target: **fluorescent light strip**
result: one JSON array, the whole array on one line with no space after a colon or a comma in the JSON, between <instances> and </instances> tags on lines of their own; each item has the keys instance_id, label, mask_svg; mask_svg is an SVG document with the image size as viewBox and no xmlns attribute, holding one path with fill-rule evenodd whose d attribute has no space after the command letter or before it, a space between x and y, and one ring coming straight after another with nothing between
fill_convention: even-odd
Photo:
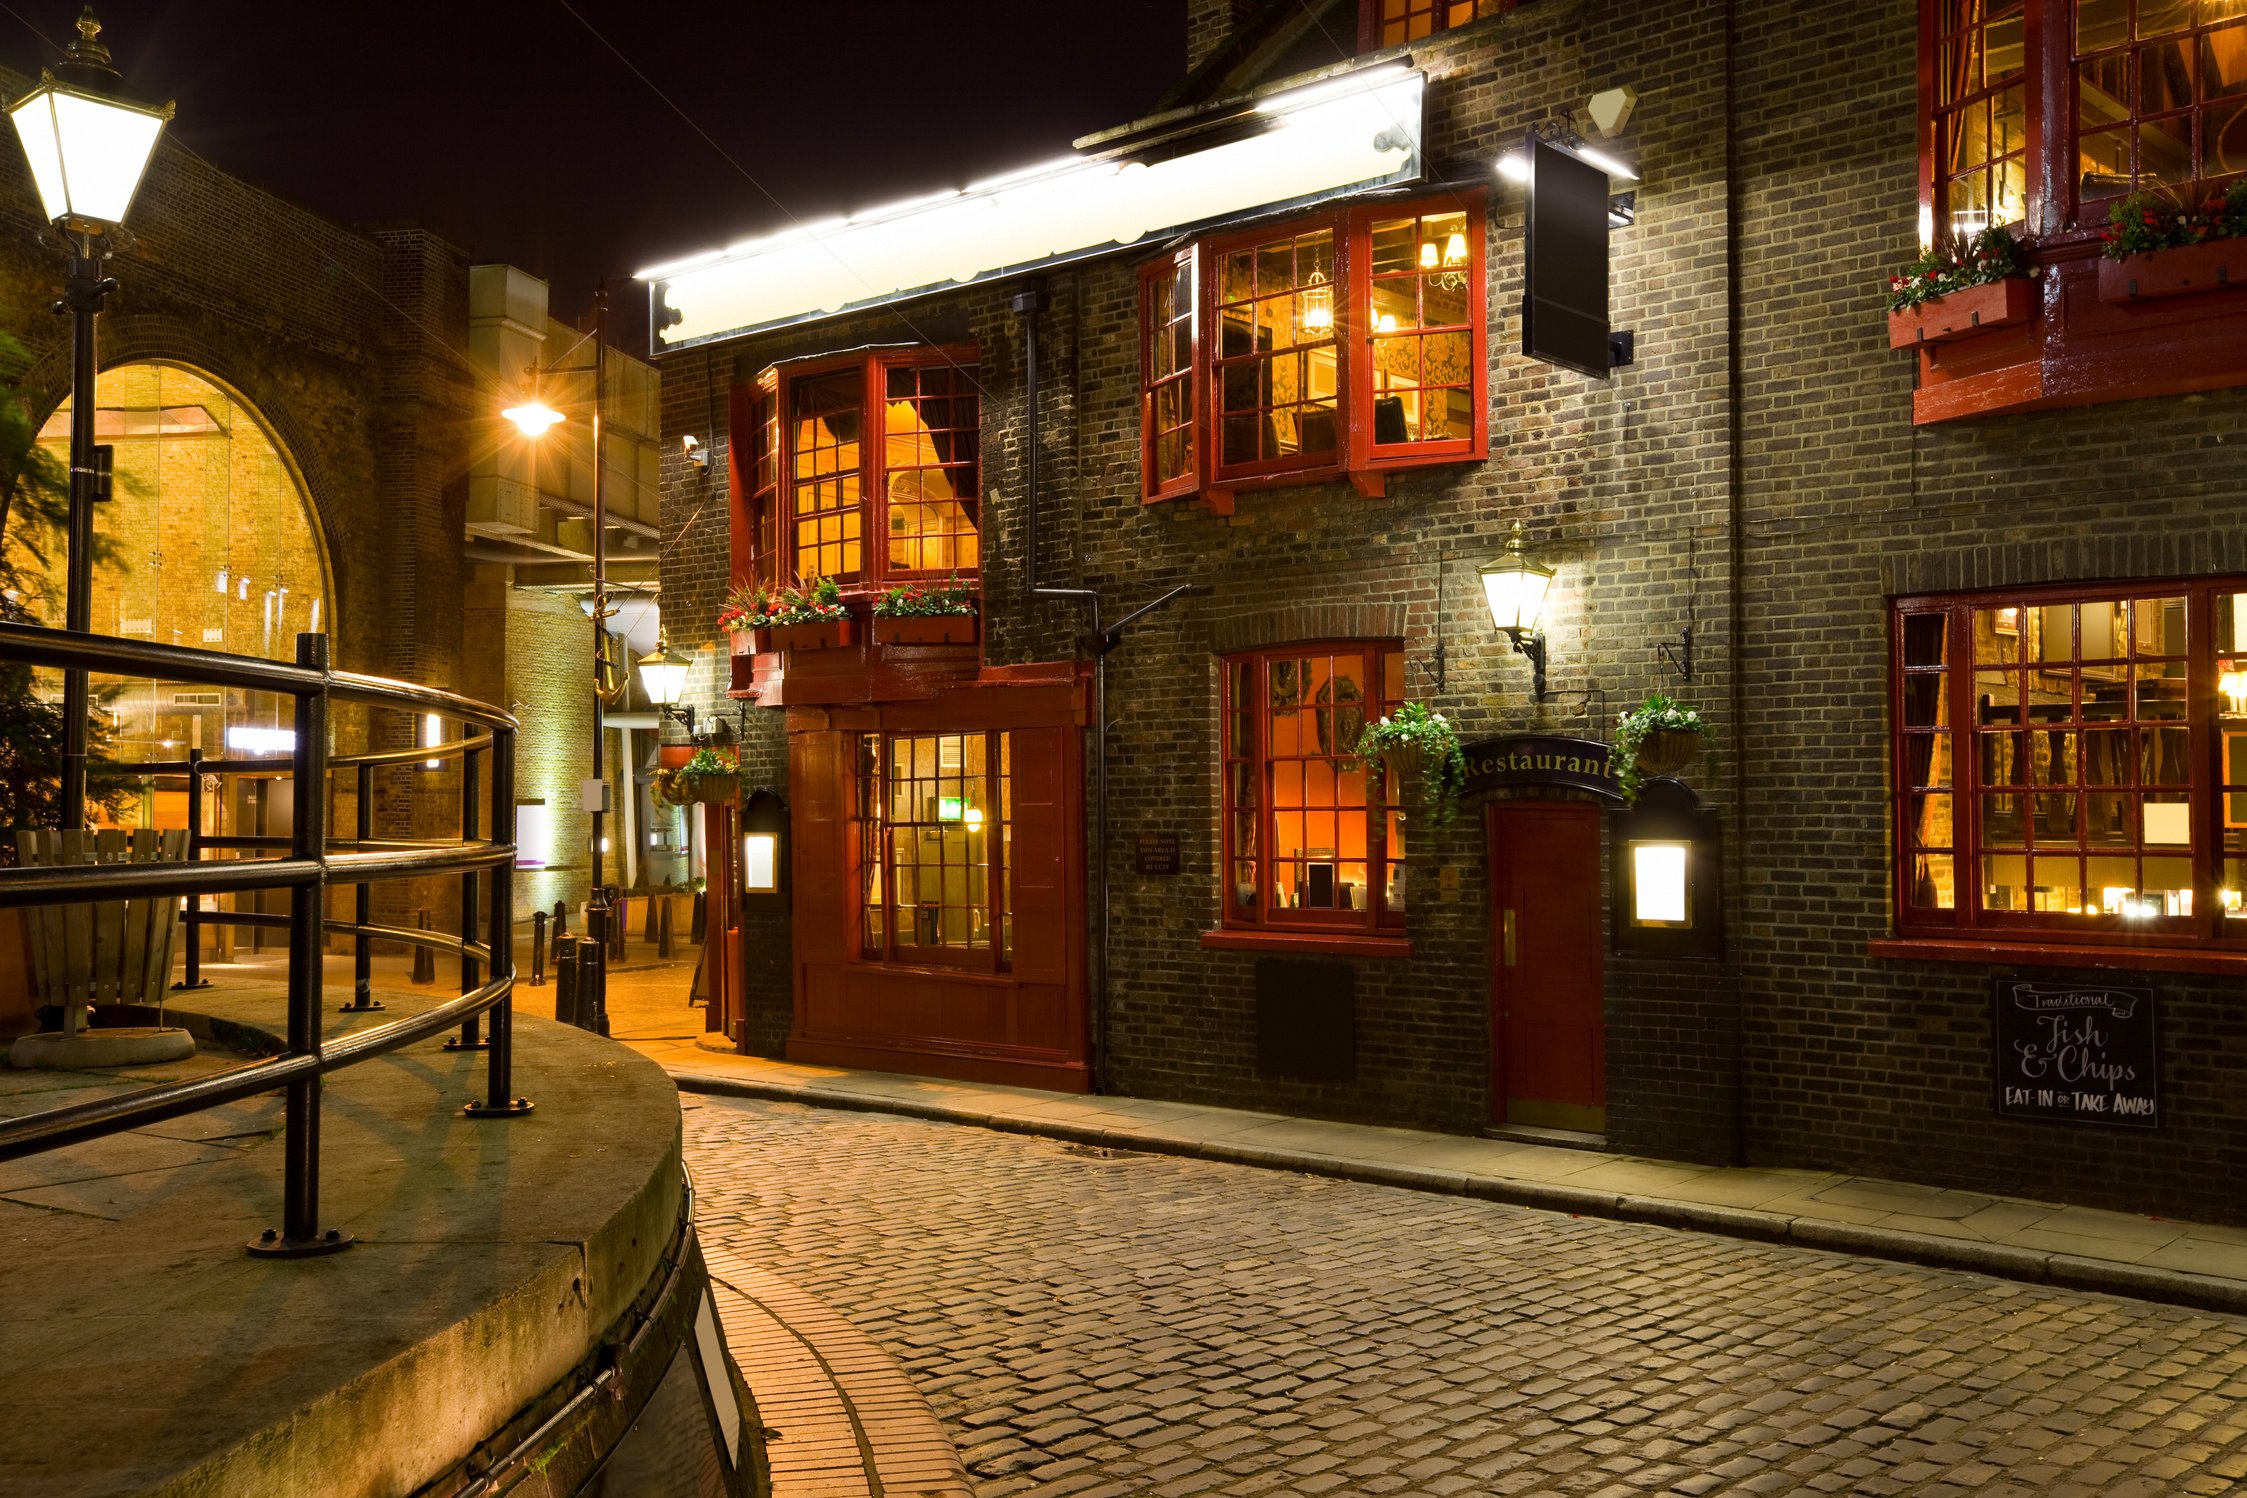
<instances>
[{"instance_id":1,"label":"fluorescent light strip","mask_svg":"<svg viewBox=\"0 0 2247 1498\"><path fill-rule=\"evenodd\" d=\"M659 349L737 335L1076 257L1262 208L1321 199L1364 186L1415 180L1422 168L1419 141L1425 79L1409 69L1389 66L1280 95L1261 108L1281 116L1275 128L1152 164L1110 160L1070 162L1008 174L966 191L948 191L822 225L804 226L737 244L717 260L700 257L639 273L654 284Z\"/></svg>"}]
</instances>

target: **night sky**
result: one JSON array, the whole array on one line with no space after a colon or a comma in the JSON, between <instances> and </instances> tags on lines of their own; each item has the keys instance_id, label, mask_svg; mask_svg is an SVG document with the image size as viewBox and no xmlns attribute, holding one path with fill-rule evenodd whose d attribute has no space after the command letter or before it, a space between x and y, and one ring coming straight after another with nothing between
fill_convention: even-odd
<instances>
[{"instance_id":1,"label":"night sky","mask_svg":"<svg viewBox=\"0 0 2247 1498\"><path fill-rule=\"evenodd\" d=\"M629 4L614 0L386 0L350 5L253 0L99 0L96 9L131 95L179 104L172 135L220 167L346 221L420 219L464 243L478 259L509 260L549 279L555 316L576 321L602 275L611 280L615 343L637 353L647 348L644 292L626 280L638 268L791 223L880 205L1066 153L1071 137L1144 115L1184 70L1183 0L807 0L744 0L731 4ZM0 0L0 62L33 75L70 36L83 0Z\"/></svg>"}]
</instances>

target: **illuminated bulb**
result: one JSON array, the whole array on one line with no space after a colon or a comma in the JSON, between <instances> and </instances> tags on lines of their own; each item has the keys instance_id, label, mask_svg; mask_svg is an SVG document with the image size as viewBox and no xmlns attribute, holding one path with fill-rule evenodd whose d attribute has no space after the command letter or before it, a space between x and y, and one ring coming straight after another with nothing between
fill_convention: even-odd
<instances>
[{"instance_id":1,"label":"illuminated bulb","mask_svg":"<svg viewBox=\"0 0 2247 1498\"><path fill-rule=\"evenodd\" d=\"M1419 262L1422 270L1431 270L1437 268L1439 261L1439 253L1436 244L1432 241L1422 241L1419 251Z\"/></svg>"},{"instance_id":2,"label":"illuminated bulb","mask_svg":"<svg viewBox=\"0 0 2247 1498\"><path fill-rule=\"evenodd\" d=\"M1463 231L1453 231L1448 238L1443 254L1443 264L1447 267L1457 267L1465 264L1467 257L1467 241Z\"/></svg>"},{"instance_id":3,"label":"illuminated bulb","mask_svg":"<svg viewBox=\"0 0 2247 1498\"><path fill-rule=\"evenodd\" d=\"M2247 715L2247 672L2233 670L2224 672L2219 676L2218 691L2228 700L2230 712L2235 715Z\"/></svg>"},{"instance_id":4,"label":"illuminated bulb","mask_svg":"<svg viewBox=\"0 0 2247 1498\"><path fill-rule=\"evenodd\" d=\"M966 810L964 817L966 825L972 828L982 827L984 820L984 814L981 808L971 807Z\"/></svg>"},{"instance_id":5,"label":"illuminated bulb","mask_svg":"<svg viewBox=\"0 0 2247 1498\"><path fill-rule=\"evenodd\" d=\"M566 418L540 399L534 398L517 406L503 410L502 416L515 423L525 436L536 438L542 436L552 427Z\"/></svg>"},{"instance_id":6,"label":"illuminated bulb","mask_svg":"<svg viewBox=\"0 0 2247 1498\"><path fill-rule=\"evenodd\" d=\"M1390 313L1383 313L1378 316L1376 327L1379 333L1391 333L1396 330L1397 322L1395 315Z\"/></svg>"},{"instance_id":7,"label":"illuminated bulb","mask_svg":"<svg viewBox=\"0 0 2247 1498\"><path fill-rule=\"evenodd\" d=\"M1306 332L1322 333L1331 330L1333 325L1332 292L1326 277L1314 270L1308 278L1303 295L1302 326Z\"/></svg>"},{"instance_id":8,"label":"illuminated bulb","mask_svg":"<svg viewBox=\"0 0 2247 1498\"><path fill-rule=\"evenodd\" d=\"M1526 157L1519 152L1510 152L1497 159L1496 168L1499 175L1507 180L1518 183L1527 183L1529 176L1529 165Z\"/></svg>"}]
</instances>

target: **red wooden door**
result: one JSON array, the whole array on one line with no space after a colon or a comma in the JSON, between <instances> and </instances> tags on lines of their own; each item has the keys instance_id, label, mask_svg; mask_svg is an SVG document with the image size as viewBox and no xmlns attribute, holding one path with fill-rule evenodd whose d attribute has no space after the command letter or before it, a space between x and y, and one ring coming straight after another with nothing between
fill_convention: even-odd
<instances>
[{"instance_id":1,"label":"red wooden door","mask_svg":"<svg viewBox=\"0 0 2247 1498\"><path fill-rule=\"evenodd\" d=\"M706 1029L739 1040L744 1011L740 922L741 880L738 807L730 804L705 803L705 941L703 961L706 990Z\"/></svg>"},{"instance_id":2,"label":"red wooden door","mask_svg":"<svg viewBox=\"0 0 2247 1498\"><path fill-rule=\"evenodd\" d=\"M1493 1120L1604 1133L1604 997L1601 950L1600 808L1585 804L1554 802L1496 802L1488 811L1493 963Z\"/></svg>"}]
</instances>

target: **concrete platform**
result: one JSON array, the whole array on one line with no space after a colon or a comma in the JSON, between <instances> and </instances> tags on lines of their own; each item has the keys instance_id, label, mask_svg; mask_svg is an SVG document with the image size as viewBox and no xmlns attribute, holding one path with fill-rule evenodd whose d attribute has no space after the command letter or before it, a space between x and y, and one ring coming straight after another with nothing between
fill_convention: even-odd
<instances>
[{"instance_id":1,"label":"concrete platform","mask_svg":"<svg viewBox=\"0 0 2247 1498\"><path fill-rule=\"evenodd\" d=\"M280 1098L268 1096L0 1166L0 1401L12 1426L0 1493L72 1498L122 1493L224 1495L407 1494L444 1476L565 1382L664 1274L675 1280L683 1190L676 1091L659 1067L607 1041L527 1016L517 1020L516 1085L539 1105L527 1118L473 1122L457 1110L482 1088L483 1054L443 1052L434 1041L331 1075L325 1094L321 1222L356 1234L357 1246L331 1257L279 1262L246 1256L242 1245L281 1214ZM0 1110L17 1115L239 1060L208 1040L281 1027L280 993L261 983L194 994L203 1053L184 1063L112 1073L35 1072L0 1075ZM330 1016L331 1033L388 1021L438 996L390 990L388 1013Z\"/></svg>"}]
</instances>

